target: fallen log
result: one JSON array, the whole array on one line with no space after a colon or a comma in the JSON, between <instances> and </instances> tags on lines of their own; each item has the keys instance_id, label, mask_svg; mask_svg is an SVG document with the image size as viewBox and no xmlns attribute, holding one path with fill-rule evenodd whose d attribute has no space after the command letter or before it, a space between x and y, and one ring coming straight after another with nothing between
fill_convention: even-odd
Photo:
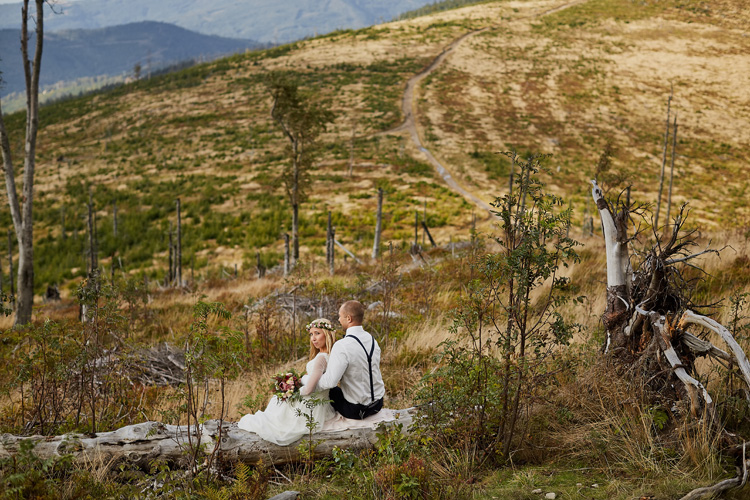
<instances>
[{"instance_id":1,"label":"fallen log","mask_svg":"<svg viewBox=\"0 0 750 500\"><path fill-rule=\"evenodd\" d=\"M221 442L217 448L219 460L234 462L240 461L252 465L262 462L268 466L302 461L298 445L306 441L307 436L288 446L280 446L262 439L256 434L238 428L237 423L225 421L220 424L220 420L208 420L198 430L194 427L171 425L150 421L92 435L71 433L58 436L18 436L7 434L0 435L0 459L12 457L20 450L22 441L31 441L35 443L33 453L41 460L66 456L71 456L76 463L103 463L112 464L124 462L145 468L155 459L182 466L189 451L188 433L190 433L194 446L203 446L206 451L214 450L221 434ZM318 432L311 435L315 444L314 457L330 456L335 448L357 451L371 448L377 441L378 428L356 428L343 430ZM396 419L380 424L386 428L400 424L406 432L413 421L411 410L393 410Z\"/></svg>"}]
</instances>

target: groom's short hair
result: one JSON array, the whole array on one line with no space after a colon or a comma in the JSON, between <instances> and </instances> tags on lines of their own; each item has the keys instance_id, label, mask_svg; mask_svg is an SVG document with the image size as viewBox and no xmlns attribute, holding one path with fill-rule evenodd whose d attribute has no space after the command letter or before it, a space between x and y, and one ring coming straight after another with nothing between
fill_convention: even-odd
<instances>
[{"instance_id":1,"label":"groom's short hair","mask_svg":"<svg viewBox=\"0 0 750 500\"><path fill-rule=\"evenodd\" d=\"M359 301L351 300L346 302L341 306L343 311L348 315L351 316L353 322L357 323L362 324L364 318L365 308Z\"/></svg>"}]
</instances>

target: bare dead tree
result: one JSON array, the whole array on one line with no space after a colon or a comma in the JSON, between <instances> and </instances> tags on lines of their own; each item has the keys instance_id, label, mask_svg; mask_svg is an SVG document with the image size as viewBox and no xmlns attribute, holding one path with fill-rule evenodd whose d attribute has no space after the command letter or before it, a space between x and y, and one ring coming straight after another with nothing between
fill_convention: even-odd
<instances>
[{"instance_id":1,"label":"bare dead tree","mask_svg":"<svg viewBox=\"0 0 750 500\"><path fill-rule=\"evenodd\" d=\"M36 145L39 116L39 79L43 49L44 31L44 0L35 0L36 15L34 17L36 27L35 48L33 62L29 57L29 11L29 0L22 0L22 9L21 50L23 61L26 89L26 124L25 133L23 179L21 202L18 195L10 142L3 117L2 107L0 103L0 142L9 206L19 248L18 277L18 301L14 321L14 325L22 325L31 322L33 300L34 280L33 257L33 189L36 158Z\"/></svg>"},{"instance_id":2,"label":"bare dead tree","mask_svg":"<svg viewBox=\"0 0 750 500\"><path fill-rule=\"evenodd\" d=\"M376 218L376 223L372 257L373 259L377 259L379 253L382 228L382 217L383 197L383 193L384 193L382 188L378 188L378 198Z\"/></svg>"},{"instance_id":3,"label":"bare dead tree","mask_svg":"<svg viewBox=\"0 0 750 500\"><path fill-rule=\"evenodd\" d=\"M265 277L265 272L266 270L262 263L261 256L260 252L256 252L256 261L257 279L261 279Z\"/></svg>"},{"instance_id":4,"label":"bare dead tree","mask_svg":"<svg viewBox=\"0 0 750 500\"><path fill-rule=\"evenodd\" d=\"M93 276L98 266L98 261L96 237L96 228L95 217L93 207L93 200L92 189L89 187L89 201L87 206L88 210L88 223L89 245L89 276Z\"/></svg>"},{"instance_id":5,"label":"bare dead tree","mask_svg":"<svg viewBox=\"0 0 750 500\"><path fill-rule=\"evenodd\" d=\"M686 406L683 418L706 418L727 445L738 446L737 436L722 431L713 400L705 385L701 381L704 377L695 361L699 357L706 357L721 364L731 364L738 367L746 388L750 388L750 364L744 351L726 328L714 320L693 310L713 306L693 303L690 294L693 283L686 273L686 268L700 269L693 261L700 256L721 251L708 247L695 253L691 250L697 246L697 230L684 230L687 213L685 205L681 207L670 232L661 240L657 237L656 223L651 226L653 242L631 257L628 246L634 247L642 233L637 227L634 235L628 236L627 230L632 214L640 209L620 201L608 202L596 182L593 181L592 195L599 210L605 239L607 268L607 302L602 318L607 334L603 350L627 376L640 380L647 392L657 398L670 401L677 411ZM714 332L730 348L726 351L711 343L702 332ZM744 456L739 473L747 477L747 462ZM698 327L696 334L688 330ZM750 402L750 391L745 395Z\"/></svg>"},{"instance_id":6,"label":"bare dead tree","mask_svg":"<svg viewBox=\"0 0 750 500\"><path fill-rule=\"evenodd\" d=\"M181 226L181 203L179 197L176 200L177 224L176 230L177 232L176 237L175 262L176 276L178 287L182 287L182 254L181 239L182 235Z\"/></svg>"},{"instance_id":7,"label":"bare dead tree","mask_svg":"<svg viewBox=\"0 0 750 500\"><path fill-rule=\"evenodd\" d=\"M676 153L677 135L678 128L677 117L677 112L674 118L672 139L673 137L672 146L672 150L670 170L669 189L668 187L667 207L666 218L667 224L669 224L670 218L672 195L673 182L674 174L674 169Z\"/></svg>"},{"instance_id":8,"label":"bare dead tree","mask_svg":"<svg viewBox=\"0 0 750 500\"><path fill-rule=\"evenodd\" d=\"M669 98L668 99L667 116L666 120L665 133L662 162L661 167L660 180L654 219L654 227L658 227L661 201L663 189L665 170L669 137L671 103L673 96L673 89L671 89Z\"/></svg>"},{"instance_id":9,"label":"bare dead tree","mask_svg":"<svg viewBox=\"0 0 750 500\"><path fill-rule=\"evenodd\" d=\"M168 265L167 282L164 286L170 286L173 282L175 276L174 271L174 254L173 233L172 224L170 221L168 236L168 243L169 247L168 256Z\"/></svg>"},{"instance_id":10,"label":"bare dead tree","mask_svg":"<svg viewBox=\"0 0 750 500\"><path fill-rule=\"evenodd\" d=\"M349 145L349 157L348 174L351 179L353 174L354 156L354 146L356 137L357 123L357 119L355 114L352 118L352 132Z\"/></svg>"},{"instance_id":11,"label":"bare dead tree","mask_svg":"<svg viewBox=\"0 0 750 500\"><path fill-rule=\"evenodd\" d=\"M412 247L412 253L415 254L419 252L418 232L419 230L419 215L417 210L415 210L414 234L414 243Z\"/></svg>"},{"instance_id":12,"label":"bare dead tree","mask_svg":"<svg viewBox=\"0 0 750 500\"><path fill-rule=\"evenodd\" d=\"M334 275L335 271L335 231L335 227L332 226L330 229L330 237L329 244L330 250L329 273L330 275Z\"/></svg>"},{"instance_id":13,"label":"bare dead tree","mask_svg":"<svg viewBox=\"0 0 750 500\"><path fill-rule=\"evenodd\" d=\"M113 235L116 239L117 236L118 230L118 228L117 207L117 199L113 200Z\"/></svg>"},{"instance_id":14,"label":"bare dead tree","mask_svg":"<svg viewBox=\"0 0 750 500\"><path fill-rule=\"evenodd\" d=\"M327 221L326 236L326 265L330 267L331 263L333 247L331 242L332 238L332 226L331 211L328 211Z\"/></svg>"},{"instance_id":15,"label":"bare dead tree","mask_svg":"<svg viewBox=\"0 0 750 500\"><path fill-rule=\"evenodd\" d=\"M284 276L288 276L290 269L290 239L288 233L284 233Z\"/></svg>"},{"instance_id":16,"label":"bare dead tree","mask_svg":"<svg viewBox=\"0 0 750 500\"><path fill-rule=\"evenodd\" d=\"M14 308L15 306L15 290L13 278L13 257L12 234L10 228L8 231L8 249L9 271L10 291L10 295L11 307Z\"/></svg>"},{"instance_id":17,"label":"bare dead tree","mask_svg":"<svg viewBox=\"0 0 750 500\"><path fill-rule=\"evenodd\" d=\"M433 248L437 246L431 234L425 221L424 219L421 223L422 226L425 234L426 234Z\"/></svg>"}]
</instances>

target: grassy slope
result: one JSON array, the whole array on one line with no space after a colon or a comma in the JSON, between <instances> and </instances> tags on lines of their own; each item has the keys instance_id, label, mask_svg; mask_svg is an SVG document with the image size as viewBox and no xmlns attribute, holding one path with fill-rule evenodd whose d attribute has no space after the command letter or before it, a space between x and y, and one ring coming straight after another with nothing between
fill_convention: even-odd
<instances>
[{"instance_id":1,"label":"grassy slope","mask_svg":"<svg viewBox=\"0 0 750 500\"><path fill-rule=\"evenodd\" d=\"M490 152L514 148L521 152L542 151L554 155L550 161L557 171L548 180L580 207L576 214L581 219L585 205L592 209L586 180L592 177L597 158L608 140L617 148L614 168L625 175L625 183L633 185L633 196L640 201L655 202L661 163L667 98L673 86L672 116L678 114L679 125L674 196L677 203L691 202L694 222L704 227L747 226L750 215L746 194L750 138L748 133L750 96L740 76L748 70L747 18L728 6L707 11L694 2L646 2L592 0L550 15L539 16L551 3L526 4L521 8L532 18L516 21L505 10L492 29L472 39L430 80L425 93L428 137L444 159L460 168L465 178L474 182L474 188L492 194L493 179L506 176L507 165L496 165Z\"/></svg>"},{"instance_id":2,"label":"grassy slope","mask_svg":"<svg viewBox=\"0 0 750 500\"><path fill-rule=\"evenodd\" d=\"M549 183L573 202L578 221L591 206L586 182L607 140L617 147L614 169L634 186L633 197L653 203L661 158L666 97L672 83L680 125L674 199L692 202L694 222L706 227L748 226L746 165L750 146L748 94L737 75L748 69L746 26L679 2L666 2L630 9L630 2L593 0L554 14L541 15L561 2L488 3L353 32L345 31L268 51L238 56L106 92L49 106L42 111L37 178L36 219L38 288L81 275L84 264L84 239L61 239L61 215L64 211L66 231L83 232L87 185L93 184L99 223L100 257L106 267L115 249L128 270L142 270L157 278L166 264L168 220L174 220L174 198L182 197L185 215L185 260L199 267L251 267L258 249L268 266L280 262L282 231L288 230L290 216L282 189L275 181L284 160L284 140L269 119L269 103L262 82L265 70L290 70L316 95L329 101L338 118L327 135L310 202L303 207L303 243L307 254L321 255L325 212L332 209L340 241L364 255L371 241L376 187L386 187L386 224L384 240L406 245L414 212L427 202L431 228L442 243L449 233L466 236L472 207L443 188L404 135L372 135L400 123L399 97L407 78L418 71L451 40L472 29L488 26L492 29L466 40L438 71L425 80L418 110L423 138L460 181L489 201L504 191L509 164L495 152L510 149L551 153ZM21 114L9 117L16 159L21 158ZM349 144L355 126L354 178L348 179ZM112 202L118 200L120 235L112 235Z\"/></svg>"}]
</instances>

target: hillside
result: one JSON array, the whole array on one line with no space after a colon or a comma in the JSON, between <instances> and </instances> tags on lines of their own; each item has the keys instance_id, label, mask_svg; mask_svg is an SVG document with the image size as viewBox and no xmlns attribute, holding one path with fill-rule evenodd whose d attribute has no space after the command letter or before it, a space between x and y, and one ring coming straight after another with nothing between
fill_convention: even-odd
<instances>
[{"instance_id":1,"label":"hillside","mask_svg":"<svg viewBox=\"0 0 750 500\"><path fill-rule=\"evenodd\" d=\"M73 81L81 78L123 75L133 76L135 64L141 65L143 77L167 65L189 60L208 60L259 47L260 43L250 40L231 39L205 35L162 22L139 22L92 30L70 30L45 33L45 48L40 83L42 88ZM4 57L0 60L3 82L0 92L2 96L15 92L22 92L25 87L19 44L20 30L4 29L0 31L0 47L4 48ZM10 50L11 46L18 50Z\"/></svg>"},{"instance_id":2,"label":"hillside","mask_svg":"<svg viewBox=\"0 0 750 500\"><path fill-rule=\"evenodd\" d=\"M689 201L688 229L697 229L695 253L710 245L724 250L691 261L668 279L688 291L691 300L729 328L747 352L750 341L750 208L747 195L750 148L750 95L743 79L750 69L749 13L743 0L719 0L715 8L688 1L534 0L488 2L357 30L345 30L265 50L245 53L42 107L35 195L35 274L38 293L54 282L61 285L62 301L40 304L28 330L12 330L9 317L1 322L0 355L11 361L0 366L0 432L56 434L75 429L90 434L96 417L99 431L150 420L185 424L185 386L158 385L138 370L160 354L180 352L198 337L195 377L211 373L205 385L206 417L233 420L266 406L271 374L304 367L308 346L304 324L317 315L335 319L340 303L354 297L369 306L364 324L380 341L388 408L417 406L425 417L465 415L446 431L406 436L399 430L383 433L371 452L334 451L331 456L275 468L227 466L217 475L209 467L191 482L178 465L152 462L150 470L104 463L52 466L27 455L0 460L0 483L68 498L148 495L263 499L293 488L304 498L385 498L508 499L567 498L668 500L734 475L734 465L718 431L677 396L676 367L663 364L645 383L635 371L603 355L607 278L603 237L589 183L604 152L611 150L611 164L598 178L612 198L626 187L647 218L633 218L632 230L643 230L629 250L635 264L649 254L641 244L651 236L649 209L657 197L668 95L679 122L672 213ZM515 271L503 275L503 238L485 205L508 193L509 151L547 154L540 179L572 208L572 225L540 243L538 253L571 236L581 259L560 270L559 320L522 357L506 329L505 291ZM287 141L270 116L271 100L266 84L273 70L299 83L306 97L336 117L323 135L307 200L301 206L301 259L293 274L282 276L284 233L290 233L291 210L280 176L287 161ZM715 397L716 412L733 439L750 437L750 410L738 370L700 358L701 381ZM178 197L181 202L185 288L165 283ZM88 240L86 218L90 191L94 200L102 287L85 287ZM504 389L524 386L519 425L507 441L498 426L510 404L499 379L518 373ZM325 264L325 230L330 212L338 241L360 260L356 262L337 248L334 274ZM527 295L534 315L549 312L542 305L555 280L542 272ZM378 188L384 189L383 258L371 259ZM23 115L7 115L15 161L22 158ZM415 218L426 223L439 248L417 233L425 252L411 255ZM203 318L200 301L221 303L228 313ZM78 320L78 301L87 301L95 312L89 324ZM0 227L11 227L8 211L0 211ZM486 428L483 450L471 439ZM263 279L256 276L257 259L269 270ZM512 440L518 447L508 455L499 450ZM747 487L725 498L746 498ZM593 214L593 234L582 228Z\"/></svg>"},{"instance_id":3,"label":"hillside","mask_svg":"<svg viewBox=\"0 0 750 500\"><path fill-rule=\"evenodd\" d=\"M485 28L465 39L419 87L416 115L423 142L447 167L454 179L489 203L505 189L509 162L495 152L510 150L551 153L549 183L573 203L575 224L580 227L587 212L592 213L588 180L608 140L615 146L612 171L623 178L614 187L633 184L633 199L655 202L669 88L674 87L673 109L679 120L674 199L691 205L691 220L705 229L747 227L748 92L737 77L750 64L741 47L749 44L741 21L667 3L632 10L623 3L592 0L546 15L558 2L490 3L356 31L346 31L261 52L237 56L43 109L38 168L37 248L39 288L83 273L83 239L61 239L61 216L68 232L84 232L85 185L92 184L99 214L102 262L116 250L126 268L159 276L166 262L166 234L177 196L183 199L186 215L186 261L207 269L219 266L250 268L258 250L267 265L278 263L282 252L281 232L288 229L290 214L281 188L275 181L283 160L284 139L269 118L270 103L262 82L268 70L286 70L327 102L337 119L324 138L326 146L302 220L306 255L321 255L325 214L331 209L341 242L358 252L370 252L376 187L386 189L385 240L408 246L415 211L427 209L428 223L439 243L467 237L473 206L445 187L405 132L386 132L401 123L400 99L406 81L436 57L447 44L462 35ZM115 239L111 233L111 206L116 199L124 231ZM20 115L8 118L17 152L20 147ZM353 127L353 177L347 176Z\"/></svg>"}]
</instances>

